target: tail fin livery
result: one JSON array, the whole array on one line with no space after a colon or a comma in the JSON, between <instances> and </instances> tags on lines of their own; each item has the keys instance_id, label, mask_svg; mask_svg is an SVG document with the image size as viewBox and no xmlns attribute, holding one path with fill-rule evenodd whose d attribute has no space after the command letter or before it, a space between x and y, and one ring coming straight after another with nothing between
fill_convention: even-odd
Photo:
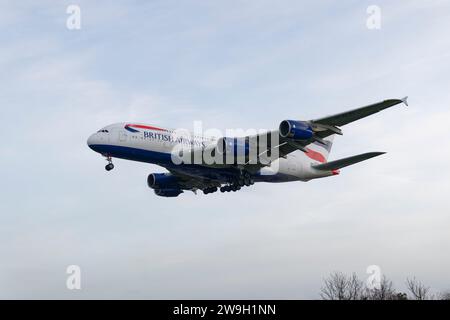
<instances>
[{"instance_id":1,"label":"tail fin livery","mask_svg":"<svg viewBox=\"0 0 450 320\"><path fill-rule=\"evenodd\" d=\"M332 135L320 141L321 142L317 141L308 145L306 149L305 155L311 159L322 163L326 163L330 153L331 149L333 143L334 135Z\"/></svg>"}]
</instances>

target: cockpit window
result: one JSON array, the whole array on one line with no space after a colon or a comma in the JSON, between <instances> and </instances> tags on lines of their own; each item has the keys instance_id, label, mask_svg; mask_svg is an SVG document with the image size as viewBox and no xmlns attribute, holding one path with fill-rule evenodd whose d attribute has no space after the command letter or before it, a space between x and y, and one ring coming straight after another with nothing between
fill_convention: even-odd
<instances>
[{"instance_id":1,"label":"cockpit window","mask_svg":"<svg viewBox=\"0 0 450 320\"><path fill-rule=\"evenodd\" d=\"M109 133L109 131L107 130L99 130L98 133L102 132L107 133Z\"/></svg>"}]
</instances>

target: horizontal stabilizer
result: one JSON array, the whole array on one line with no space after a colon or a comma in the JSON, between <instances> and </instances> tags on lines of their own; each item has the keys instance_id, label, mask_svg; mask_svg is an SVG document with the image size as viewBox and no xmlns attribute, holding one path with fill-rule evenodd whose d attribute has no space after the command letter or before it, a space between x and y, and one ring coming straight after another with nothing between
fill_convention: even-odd
<instances>
[{"instance_id":1,"label":"horizontal stabilizer","mask_svg":"<svg viewBox=\"0 0 450 320\"><path fill-rule=\"evenodd\" d=\"M360 162L381 155L385 153L386 152L368 152L370 153L366 153L337 160L313 166L314 169L329 171L340 169Z\"/></svg>"}]
</instances>

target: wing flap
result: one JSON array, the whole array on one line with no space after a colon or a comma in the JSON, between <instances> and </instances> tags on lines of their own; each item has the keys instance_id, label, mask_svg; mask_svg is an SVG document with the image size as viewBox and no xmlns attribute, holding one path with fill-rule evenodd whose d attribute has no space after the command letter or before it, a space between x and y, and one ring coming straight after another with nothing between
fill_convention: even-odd
<instances>
[{"instance_id":1,"label":"wing flap","mask_svg":"<svg viewBox=\"0 0 450 320\"><path fill-rule=\"evenodd\" d=\"M386 153L384 152L368 152L370 153L366 153L349 157L329 162L317 165L314 165L313 168L318 170L329 171L336 170L352 165L369 159Z\"/></svg>"}]
</instances>

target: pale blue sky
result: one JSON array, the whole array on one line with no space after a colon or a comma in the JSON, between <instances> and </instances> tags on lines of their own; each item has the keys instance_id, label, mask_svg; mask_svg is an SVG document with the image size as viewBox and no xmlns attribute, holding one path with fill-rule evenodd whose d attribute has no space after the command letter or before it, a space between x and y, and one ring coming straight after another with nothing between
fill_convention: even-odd
<instances>
[{"instance_id":1,"label":"pale blue sky","mask_svg":"<svg viewBox=\"0 0 450 320\"><path fill-rule=\"evenodd\" d=\"M450 178L449 106L450 42L448 35L450 7L448 1L209 1L28 1L0 1L0 105L2 144L0 159L2 176L0 210L0 298L317 298L323 277L335 270L358 273L364 279L366 267L375 264L401 289L407 276L414 275L437 290L450 288L449 202ZM284 118L310 119L389 98L399 98L410 95L410 108L401 106L345 127L343 137L337 137L330 157L334 159L368 151L388 151L386 156L343 170L340 176L307 183L259 184L238 193L203 196L186 193L175 199L158 198L146 185L147 174L164 170L155 166L116 160L116 170L106 173L103 159L86 147L86 137L104 125L121 121L140 121L171 127L192 127L192 120L202 120L206 128L276 128ZM75 292L65 289L66 267L74 263L82 268L82 291ZM66 30L66 6L77 3L81 8L81 31ZM382 30L366 29L367 5L378 4L382 11Z\"/></svg>"}]
</instances>

